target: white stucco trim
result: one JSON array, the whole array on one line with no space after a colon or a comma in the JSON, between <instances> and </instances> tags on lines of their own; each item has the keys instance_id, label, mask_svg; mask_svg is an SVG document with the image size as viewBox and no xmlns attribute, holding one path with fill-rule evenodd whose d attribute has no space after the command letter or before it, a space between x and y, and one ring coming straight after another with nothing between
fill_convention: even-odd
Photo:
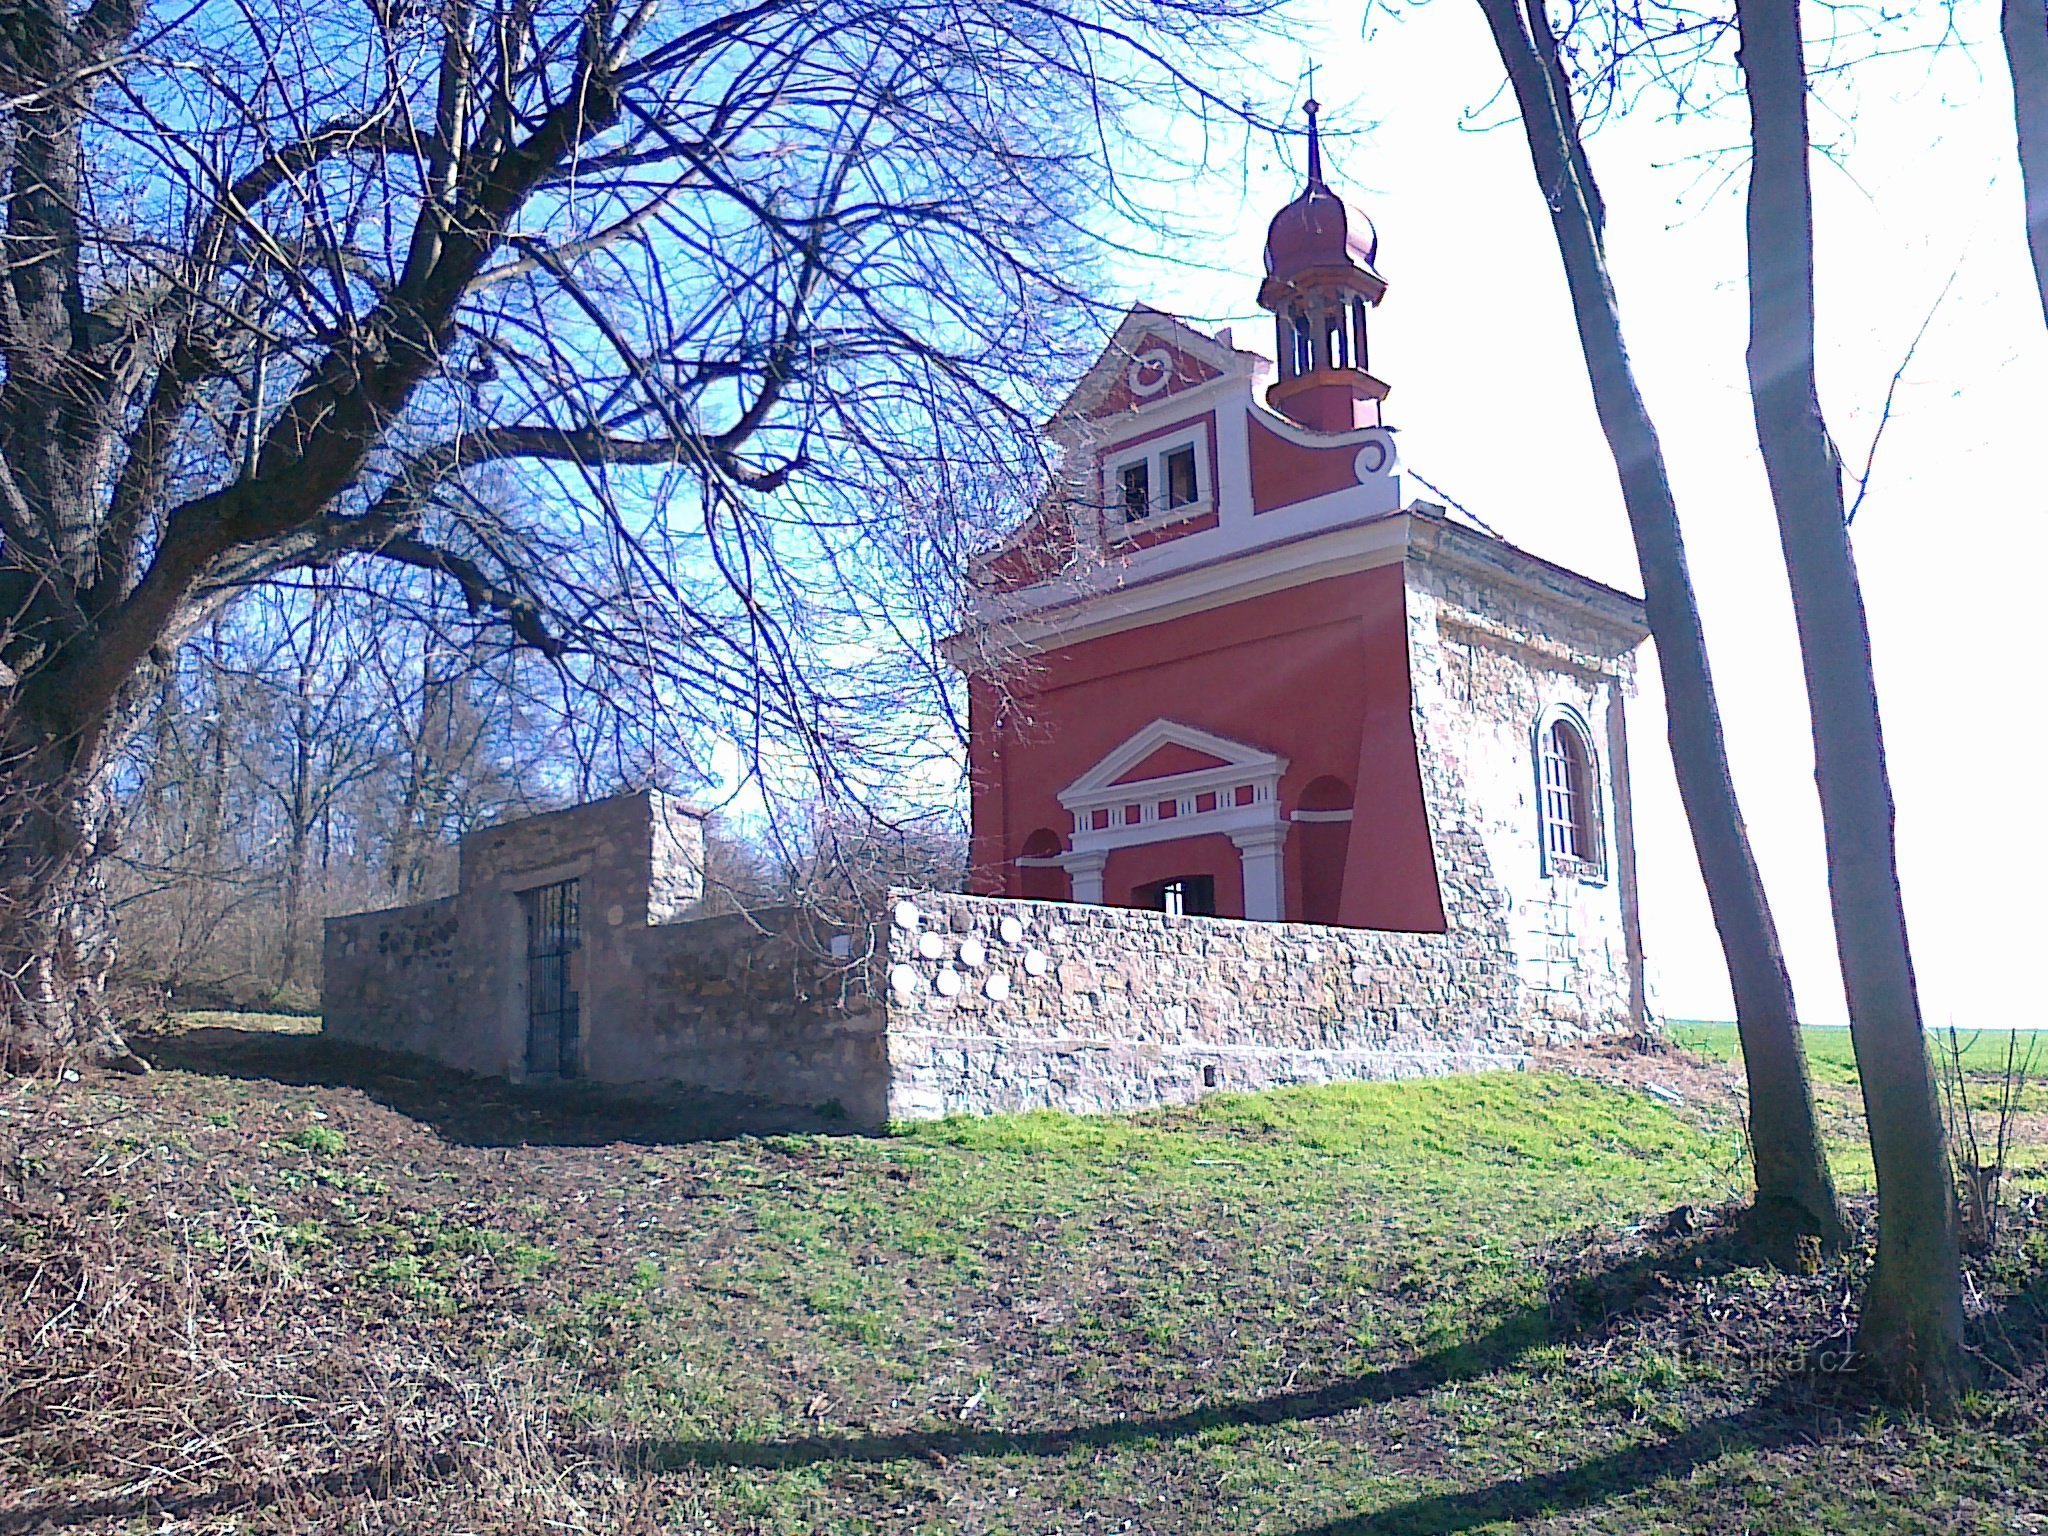
<instances>
[{"instance_id":1,"label":"white stucco trim","mask_svg":"<svg viewBox=\"0 0 2048 1536\"><path fill-rule=\"evenodd\" d=\"M1104 875L1108 858L1108 850L1080 850L1059 856L1058 863L1069 873L1073 901L1078 904L1101 905L1104 900Z\"/></svg>"},{"instance_id":2,"label":"white stucco trim","mask_svg":"<svg viewBox=\"0 0 2048 1536\"><path fill-rule=\"evenodd\" d=\"M1312 528L1245 554L1223 554L1143 577L1111 567L1093 568L1031 589L1032 601L1005 602L994 594L983 600L973 624L992 626L992 650L975 636L948 641L943 650L953 664L970 668L991 653L1005 656L1075 643L1216 608L1315 581L1401 563L1407 553L1407 517L1392 513L1330 529ZM1204 545L1223 529L1171 541L1159 549ZM1261 525L1284 518L1296 508L1259 517Z\"/></svg>"},{"instance_id":3,"label":"white stucco trim","mask_svg":"<svg viewBox=\"0 0 2048 1536\"><path fill-rule=\"evenodd\" d=\"M1141 342L1153 332L1206 365L1218 369L1223 376L1178 391L1167 389L1153 397L1138 399L1131 414L1140 414L1185 401L1196 392L1226 382L1245 384L1264 373L1271 365L1262 357L1197 330L1173 314L1142 303L1131 306L1098 357L1045 426L1056 434L1087 426L1086 412L1121 382L1125 382Z\"/></svg>"},{"instance_id":4,"label":"white stucco trim","mask_svg":"<svg viewBox=\"0 0 2048 1536\"><path fill-rule=\"evenodd\" d=\"M1155 818L1074 834L1075 854L1062 856L1068 860L1081 853L1108 853L1120 849L1218 834L1233 837L1278 830L1284 833L1285 824L1274 801L1255 801L1247 806L1219 806L1215 811L1191 813L1163 819Z\"/></svg>"},{"instance_id":5,"label":"white stucco trim","mask_svg":"<svg viewBox=\"0 0 2048 1536\"><path fill-rule=\"evenodd\" d=\"M1286 827L1276 814L1271 824L1232 834L1232 840L1240 852L1245 917L1249 920L1277 922L1285 917L1284 854Z\"/></svg>"},{"instance_id":6,"label":"white stucco trim","mask_svg":"<svg viewBox=\"0 0 2048 1536\"><path fill-rule=\"evenodd\" d=\"M1277 787L1289 761L1278 754L1163 717L1155 720L1114 749L1057 797L1073 817L1072 850L1058 860L1073 880L1075 901L1101 903L1107 858L1116 850L1212 835L1228 836L1239 851L1247 919L1281 921L1285 911L1284 852L1287 824L1280 807ZM1127 782L1116 781L1162 747L1177 745L1219 759L1215 766ZM1204 795L1215 799L1211 809L1197 808ZM1163 803L1172 803L1174 815L1159 814ZM1240 789L1250 792L1246 803L1236 799ZM1098 812L1107 824L1093 825Z\"/></svg>"},{"instance_id":7,"label":"white stucco trim","mask_svg":"<svg viewBox=\"0 0 2048 1536\"><path fill-rule=\"evenodd\" d=\"M1233 787L1248 777L1277 779L1287 766L1287 760L1264 749L1164 717L1155 719L1109 753L1058 794L1062 805L1071 810L1106 805L1140 790L1161 797L1184 789L1193 794L1218 786L1210 780L1226 780ZM1116 782L1154 753L1168 746L1176 746L1219 759L1219 766L1154 777L1126 784Z\"/></svg>"}]
</instances>

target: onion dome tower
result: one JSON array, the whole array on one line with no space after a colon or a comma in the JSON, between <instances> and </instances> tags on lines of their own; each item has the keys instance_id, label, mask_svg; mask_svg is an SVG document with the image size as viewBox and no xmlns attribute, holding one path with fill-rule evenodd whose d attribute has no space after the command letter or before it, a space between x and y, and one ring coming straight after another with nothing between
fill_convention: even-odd
<instances>
[{"instance_id":1,"label":"onion dome tower","mask_svg":"<svg viewBox=\"0 0 2048 1536\"><path fill-rule=\"evenodd\" d=\"M1368 311L1383 299L1387 284L1374 268L1378 240L1370 219L1338 198L1324 179L1317 116L1320 104L1311 98L1304 106L1308 119L1307 185L1302 193L1279 211L1270 224L1265 251L1266 276L1258 294L1258 304L1275 315L1279 378L1267 391L1267 403L1276 411L1313 430L1335 432L1380 424L1380 404L1390 387L1368 371Z\"/></svg>"}]
</instances>

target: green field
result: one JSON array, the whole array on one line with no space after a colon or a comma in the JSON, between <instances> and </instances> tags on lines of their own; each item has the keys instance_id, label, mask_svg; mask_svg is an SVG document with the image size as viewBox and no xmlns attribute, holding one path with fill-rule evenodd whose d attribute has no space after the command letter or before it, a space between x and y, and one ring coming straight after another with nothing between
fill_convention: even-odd
<instances>
[{"instance_id":1,"label":"green field","mask_svg":"<svg viewBox=\"0 0 2048 1536\"><path fill-rule=\"evenodd\" d=\"M925 1124L885 1138L753 1129L728 1105L520 1091L220 1018L145 1045L153 1076L14 1084L0 1092L0 1283L14 1303L0 1320L0 1531L236 1532L1235 1533L2042 1531L2048 1523L2039 1223L1975 1269L1987 1388L1957 1425L1917 1428L1865 1402L1838 1356L1862 1255L1798 1278L1754 1268L1714 1209L1743 1188L1740 1117L1695 1063L1678 1105L1635 1088L1550 1072L1218 1097L1186 1110L1098 1120L1046 1114ZM2015 1191L2038 1206L2048 1185L2030 1173Z\"/></svg>"},{"instance_id":2,"label":"green field","mask_svg":"<svg viewBox=\"0 0 2048 1536\"><path fill-rule=\"evenodd\" d=\"M2048 1030L1957 1030L1955 1038L1967 1071L1993 1074L2003 1069L2010 1041L2023 1061L2031 1058L2036 1076L2048 1077ZM1855 1084L1856 1072L1850 1034L1846 1028L1806 1028L1801 1035L1815 1081ZM1676 1045L1732 1064L1742 1058L1737 1029L1732 1022L1673 1021L1666 1031ZM1929 1033L1930 1050L1941 1057L1950 1053L1950 1033L1945 1029Z\"/></svg>"}]
</instances>

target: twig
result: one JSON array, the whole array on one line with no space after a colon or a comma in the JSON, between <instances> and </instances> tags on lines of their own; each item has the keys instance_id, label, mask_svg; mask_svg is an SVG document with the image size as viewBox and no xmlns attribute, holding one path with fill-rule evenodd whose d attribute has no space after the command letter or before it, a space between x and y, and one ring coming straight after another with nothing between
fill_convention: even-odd
<instances>
[{"instance_id":1,"label":"twig","mask_svg":"<svg viewBox=\"0 0 2048 1536\"><path fill-rule=\"evenodd\" d=\"M1879 421L1872 435L1862 473L1857 478L1857 490L1845 516L1845 525L1853 525L1867 493L1878 449L1892 416L1897 390L1936 314L1951 290L1960 272L1960 262L1951 272L1923 319L1887 387Z\"/></svg>"}]
</instances>

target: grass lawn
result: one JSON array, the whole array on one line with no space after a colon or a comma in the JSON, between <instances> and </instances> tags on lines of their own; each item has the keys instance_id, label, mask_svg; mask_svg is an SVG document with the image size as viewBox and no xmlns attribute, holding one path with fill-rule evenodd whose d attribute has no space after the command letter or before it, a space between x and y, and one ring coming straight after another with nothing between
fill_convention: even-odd
<instances>
[{"instance_id":1,"label":"grass lawn","mask_svg":"<svg viewBox=\"0 0 2048 1536\"><path fill-rule=\"evenodd\" d=\"M143 1045L159 1072L0 1088L0 1533L376 1531L1230 1533L2048 1531L2048 1436L2042 1351L2047 1225L2025 1225L1975 1272L1987 1390L1946 1428L1907 1424L1865 1402L1840 1359L1861 1257L1801 1278L1755 1270L1714 1215L1745 1178L1728 1068L1672 1061L1677 1095L1557 1072L1215 1097L1192 1109L1096 1120L1046 1114L943 1122L870 1139L790 1122L771 1132L731 1103L520 1091L218 1015ZM2029 1170L2014 1192L2038 1211L2048 1182Z\"/></svg>"},{"instance_id":2,"label":"grass lawn","mask_svg":"<svg viewBox=\"0 0 2048 1536\"><path fill-rule=\"evenodd\" d=\"M1953 1040L1946 1029L1929 1033L1930 1050L1939 1063L1959 1051L1974 1114L1986 1143L1992 1139L1997 1097L2011 1047L2026 1076L2014 1098L2019 1142L2009 1160L2017 1168L2038 1170L2048 1166L2048 1031L1956 1030ZM1850 1035L1846 1028L1807 1028L1801 1034L1830 1160L1844 1192L1869 1191L1875 1183L1863 1121L1860 1087ZM1668 1030L1673 1041L1689 1052L1739 1067L1743 1055L1734 1023L1674 1022Z\"/></svg>"},{"instance_id":3,"label":"grass lawn","mask_svg":"<svg viewBox=\"0 0 2048 1536\"><path fill-rule=\"evenodd\" d=\"M2003 1070L2009 1042L2013 1042L2022 1061L2032 1058L2035 1076L2048 1076L2048 1031L2026 1030L1955 1031L1966 1069L1990 1075ZM1854 1085L1857 1079L1850 1033L1846 1028L1806 1028L1801 1035L1812 1075L1819 1082ZM1733 1022L1674 1022L1668 1031L1673 1041L1690 1051L1734 1064L1742 1059L1738 1032ZM1951 1048L1947 1029L1931 1034L1930 1047L1945 1056Z\"/></svg>"}]
</instances>

